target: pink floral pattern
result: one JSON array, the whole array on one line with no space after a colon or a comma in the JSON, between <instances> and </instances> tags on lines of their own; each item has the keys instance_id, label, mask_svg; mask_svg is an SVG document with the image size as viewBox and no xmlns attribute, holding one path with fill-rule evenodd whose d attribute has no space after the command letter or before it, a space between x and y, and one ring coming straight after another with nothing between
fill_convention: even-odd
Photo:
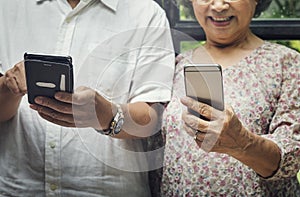
<instances>
[{"instance_id":1,"label":"pink floral pattern","mask_svg":"<svg viewBox=\"0 0 300 197\"><path fill-rule=\"evenodd\" d=\"M300 54L286 47L268 42L265 42L262 46L253 51L250 55L242 60L236 65L223 69L225 102L233 107L236 113L242 122L249 130L273 141L280 147L282 154L280 167L274 176L264 179L257 175L254 171L237 160L225 154L213 153L207 153L198 148L192 137L187 134L182 127L181 113L185 109L178 99L185 95L183 72L184 65L191 62L192 56L192 51L183 54L184 58L177 65L174 80L173 98L167 107L164 114L163 131L166 136L163 177L161 188L162 196L279 196L300 196L300 186L296 178L296 174L300 167Z\"/></svg>"}]
</instances>

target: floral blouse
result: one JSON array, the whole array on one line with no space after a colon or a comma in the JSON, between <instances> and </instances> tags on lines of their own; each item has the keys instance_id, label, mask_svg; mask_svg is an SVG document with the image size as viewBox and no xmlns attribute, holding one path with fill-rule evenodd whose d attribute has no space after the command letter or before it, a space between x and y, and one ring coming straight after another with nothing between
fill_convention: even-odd
<instances>
[{"instance_id":1,"label":"floral blouse","mask_svg":"<svg viewBox=\"0 0 300 197\"><path fill-rule=\"evenodd\" d=\"M167 107L164 113L163 130L166 136L163 176L161 186L162 196L280 196L300 196L300 187L296 177L297 172L300 168L300 54L295 51L283 46L266 41L262 46L253 51L250 55L241 60L238 64L223 69L223 77L225 102L233 107L240 120L248 130L274 141L280 147L282 155L279 169L273 176L267 179L262 178L251 169L237 160L225 154L213 153L206 153L198 147L193 138L184 131L181 117L182 111L187 109L178 100L185 95L183 72L184 65L192 61L192 51L183 54L184 58L177 64L174 82L173 98Z\"/></svg>"}]
</instances>

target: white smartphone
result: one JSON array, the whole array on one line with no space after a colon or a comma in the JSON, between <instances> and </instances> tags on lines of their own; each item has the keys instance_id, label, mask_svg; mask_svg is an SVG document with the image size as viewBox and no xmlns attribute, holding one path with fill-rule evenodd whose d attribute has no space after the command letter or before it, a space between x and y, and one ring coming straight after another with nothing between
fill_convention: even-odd
<instances>
[{"instance_id":1,"label":"white smartphone","mask_svg":"<svg viewBox=\"0 0 300 197\"><path fill-rule=\"evenodd\" d=\"M222 69L220 65L216 64L187 64L184 68L186 95L199 101L207 104L219 110L224 111L224 101L223 86Z\"/></svg>"}]
</instances>

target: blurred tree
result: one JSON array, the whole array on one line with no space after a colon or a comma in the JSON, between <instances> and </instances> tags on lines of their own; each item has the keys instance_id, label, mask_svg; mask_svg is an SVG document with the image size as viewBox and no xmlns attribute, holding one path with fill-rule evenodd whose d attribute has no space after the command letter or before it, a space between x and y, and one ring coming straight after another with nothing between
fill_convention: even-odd
<instances>
[{"instance_id":1,"label":"blurred tree","mask_svg":"<svg viewBox=\"0 0 300 197\"><path fill-rule=\"evenodd\" d=\"M272 19L273 18L299 18L300 16L300 1L298 0L273 0L273 3L270 8L273 15Z\"/></svg>"},{"instance_id":2,"label":"blurred tree","mask_svg":"<svg viewBox=\"0 0 300 197\"><path fill-rule=\"evenodd\" d=\"M273 0L273 1L270 7L267 11L267 12L262 15L262 17L271 18L300 18L300 1L298 0ZM278 43L282 44L299 51L300 53L300 41L292 40L288 40L284 41L275 41Z\"/></svg>"}]
</instances>

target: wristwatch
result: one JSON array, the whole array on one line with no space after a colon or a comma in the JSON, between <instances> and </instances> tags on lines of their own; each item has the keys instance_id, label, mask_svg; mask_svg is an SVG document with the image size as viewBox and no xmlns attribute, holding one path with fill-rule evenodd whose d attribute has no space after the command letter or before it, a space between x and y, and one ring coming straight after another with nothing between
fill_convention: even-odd
<instances>
[{"instance_id":1,"label":"wristwatch","mask_svg":"<svg viewBox=\"0 0 300 197\"><path fill-rule=\"evenodd\" d=\"M122 127L124 123L124 116L123 111L120 105L118 104L116 104L117 109L117 113L116 114L110 123L110 125L108 129L100 130L95 130L98 132L104 135L114 136L118 134L122 129Z\"/></svg>"}]
</instances>

